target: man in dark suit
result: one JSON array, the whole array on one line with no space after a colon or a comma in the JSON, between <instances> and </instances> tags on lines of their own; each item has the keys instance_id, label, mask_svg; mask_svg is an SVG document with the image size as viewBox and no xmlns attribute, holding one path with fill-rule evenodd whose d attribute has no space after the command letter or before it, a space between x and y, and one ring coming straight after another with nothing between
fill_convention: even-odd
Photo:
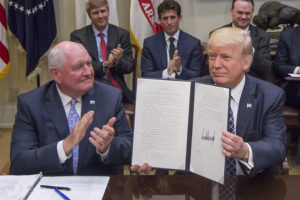
<instances>
[{"instance_id":1,"label":"man in dark suit","mask_svg":"<svg viewBox=\"0 0 300 200\"><path fill-rule=\"evenodd\" d=\"M222 28L213 32L208 42L209 70L211 75L196 79L196 81L214 84L231 88L230 106L234 117L234 134L224 130L222 138L223 144L223 152L225 156L235 158L236 162L236 174L246 174L255 175L262 172L269 174L276 174L280 172L286 155L286 145L285 126L282 114L282 109L285 99L285 94L280 88L272 84L253 77L244 73L250 68L253 57L253 51L249 35L244 31L237 28Z\"/></svg>"},{"instance_id":2,"label":"man in dark suit","mask_svg":"<svg viewBox=\"0 0 300 200\"><path fill-rule=\"evenodd\" d=\"M276 72L278 73L281 78L287 77L289 73L296 74L300 74L300 26L293 28L288 28L281 32L277 47L275 67ZM287 97L286 104L295 108L300 109L300 85L299 81L283 81L282 86L286 93ZM299 162L300 164L300 159Z\"/></svg>"},{"instance_id":3,"label":"man in dark suit","mask_svg":"<svg viewBox=\"0 0 300 200\"><path fill-rule=\"evenodd\" d=\"M10 154L11 166L10 170L11 174L33 174L41 172L51 175L67 175L76 174L80 175L99 174L108 174L115 173L115 166L130 162L132 143L132 132L127 122L121 100L121 91L105 84L94 81L94 72L91 58L86 50L81 44L69 41L65 41L58 44L50 51L48 59L49 71L54 81L50 81L41 87L27 93L23 94L18 97L18 108L13 129Z\"/></svg>"},{"instance_id":4,"label":"man in dark suit","mask_svg":"<svg viewBox=\"0 0 300 200\"><path fill-rule=\"evenodd\" d=\"M252 45L254 49L254 55L252 63L248 73L253 76L254 76L263 80L268 80L268 76L272 67L272 62L270 52L270 43L269 45L270 38L267 33L263 30L250 24L253 16L254 8L254 4L253 0L232 0L232 6L230 10L232 18L232 23L222 26L225 27L236 27L250 32L251 39L252 41Z\"/></svg>"},{"instance_id":5,"label":"man in dark suit","mask_svg":"<svg viewBox=\"0 0 300 200\"><path fill-rule=\"evenodd\" d=\"M285 131L286 129L282 115L282 109L285 99L285 95L282 89L272 84L245 74L251 64L253 57L253 51L250 37L248 33L238 28L230 28L229 27L219 29L213 32L208 42L209 71L210 75L193 79L193 81L208 83L230 88L231 89L230 106L230 110L232 110L233 131L230 132L224 129L222 139L223 154L227 157L226 160L231 160L234 168L234 174L254 176L262 173L270 175L281 173L282 168L282 164L285 159L286 153L286 140ZM144 172L148 173L152 168L146 162L142 166L134 165L131 167L131 171ZM225 169L229 168L226 161Z\"/></svg>"},{"instance_id":6,"label":"man in dark suit","mask_svg":"<svg viewBox=\"0 0 300 200\"><path fill-rule=\"evenodd\" d=\"M182 20L181 9L180 5L175 0L164 0L158 7L159 20L164 30L155 35L145 39L142 52L141 66L142 72L142 77L147 77L169 79L188 79L200 76L202 60L202 53L200 40L197 39L179 29L179 24Z\"/></svg>"},{"instance_id":7,"label":"man in dark suit","mask_svg":"<svg viewBox=\"0 0 300 200\"><path fill-rule=\"evenodd\" d=\"M71 33L70 39L72 41L81 43L87 50L92 58L92 62L95 72L95 80L106 83L122 90L123 94L123 103L134 103L134 96L125 83L123 75L132 72L134 64L129 33L128 31L108 23L109 13L109 8L107 0L89 0L86 4L86 9L92 24Z\"/></svg>"}]
</instances>

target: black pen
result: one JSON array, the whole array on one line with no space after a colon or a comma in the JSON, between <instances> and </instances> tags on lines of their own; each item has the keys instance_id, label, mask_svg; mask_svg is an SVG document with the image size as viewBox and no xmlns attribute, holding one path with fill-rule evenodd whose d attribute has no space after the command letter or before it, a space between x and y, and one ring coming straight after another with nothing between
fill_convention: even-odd
<instances>
[{"instance_id":1,"label":"black pen","mask_svg":"<svg viewBox=\"0 0 300 200\"><path fill-rule=\"evenodd\" d=\"M65 190L69 191L72 189L68 187L57 186L45 185L40 185L40 187L44 188L53 189L57 188L59 190Z\"/></svg>"}]
</instances>

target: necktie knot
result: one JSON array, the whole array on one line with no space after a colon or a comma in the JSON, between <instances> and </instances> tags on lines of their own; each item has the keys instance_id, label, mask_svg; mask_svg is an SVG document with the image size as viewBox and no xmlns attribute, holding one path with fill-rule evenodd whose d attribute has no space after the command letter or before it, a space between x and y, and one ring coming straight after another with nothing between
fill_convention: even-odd
<instances>
[{"instance_id":1,"label":"necktie knot","mask_svg":"<svg viewBox=\"0 0 300 200\"><path fill-rule=\"evenodd\" d=\"M170 43L174 43L175 39L174 37L170 37L169 39Z\"/></svg>"},{"instance_id":2,"label":"necktie knot","mask_svg":"<svg viewBox=\"0 0 300 200\"><path fill-rule=\"evenodd\" d=\"M77 101L76 99L71 99L70 104L71 102L71 106L75 106L75 105Z\"/></svg>"},{"instance_id":3,"label":"necktie knot","mask_svg":"<svg viewBox=\"0 0 300 200\"><path fill-rule=\"evenodd\" d=\"M99 34L100 38L103 38L104 36L104 35L101 31Z\"/></svg>"}]
</instances>

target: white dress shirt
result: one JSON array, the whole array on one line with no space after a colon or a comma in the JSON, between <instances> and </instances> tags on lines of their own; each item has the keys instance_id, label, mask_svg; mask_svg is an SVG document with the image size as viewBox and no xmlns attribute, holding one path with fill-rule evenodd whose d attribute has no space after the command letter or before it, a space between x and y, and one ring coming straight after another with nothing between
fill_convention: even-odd
<instances>
[{"instance_id":1,"label":"white dress shirt","mask_svg":"<svg viewBox=\"0 0 300 200\"><path fill-rule=\"evenodd\" d=\"M162 78L165 79L176 79L176 75L174 71L170 76L167 71L168 70L170 61L169 51L170 47L170 42L169 38L172 37L176 40L174 40L174 45L177 50L177 45L179 37L180 30L178 28L178 31L172 36L171 36L164 32L167 46L166 45L167 57L167 64L168 68L167 67L164 71L163 69ZM180 75L182 71L182 67L181 65L181 69L178 73L177 71L177 75Z\"/></svg>"},{"instance_id":2,"label":"white dress shirt","mask_svg":"<svg viewBox=\"0 0 300 200\"><path fill-rule=\"evenodd\" d=\"M57 85L56 86L57 90L63 105L66 116L67 120L68 119L68 115L71 108L71 103L69 102L73 99L72 98L65 94L61 92L61 91ZM72 151L71 154L68 156L66 155L63 148L63 140L62 140L57 143L57 150L59 159L61 164L65 163L66 160L72 157ZM76 99L77 102L76 102L75 106L77 114L81 117L82 103L82 98L81 96L77 98ZM102 160L104 160L107 156L110 148L108 148L108 150L102 154L101 153L96 151L101 157Z\"/></svg>"}]
</instances>

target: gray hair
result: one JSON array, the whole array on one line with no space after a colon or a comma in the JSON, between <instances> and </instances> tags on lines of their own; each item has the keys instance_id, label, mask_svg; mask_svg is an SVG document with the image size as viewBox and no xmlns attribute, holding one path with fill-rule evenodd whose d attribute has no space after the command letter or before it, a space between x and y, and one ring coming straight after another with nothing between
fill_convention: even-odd
<instances>
[{"instance_id":1,"label":"gray hair","mask_svg":"<svg viewBox=\"0 0 300 200\"><path fill-rule=\"evenodd\" d=\"M54 67L60 69L62 69L64 65L66 62L66 58L62 49L60 45L55 45L57 46L53 47L49 53L48 58L48 67L51 68L49 67Z\"/></svg>"}]
</instances>

